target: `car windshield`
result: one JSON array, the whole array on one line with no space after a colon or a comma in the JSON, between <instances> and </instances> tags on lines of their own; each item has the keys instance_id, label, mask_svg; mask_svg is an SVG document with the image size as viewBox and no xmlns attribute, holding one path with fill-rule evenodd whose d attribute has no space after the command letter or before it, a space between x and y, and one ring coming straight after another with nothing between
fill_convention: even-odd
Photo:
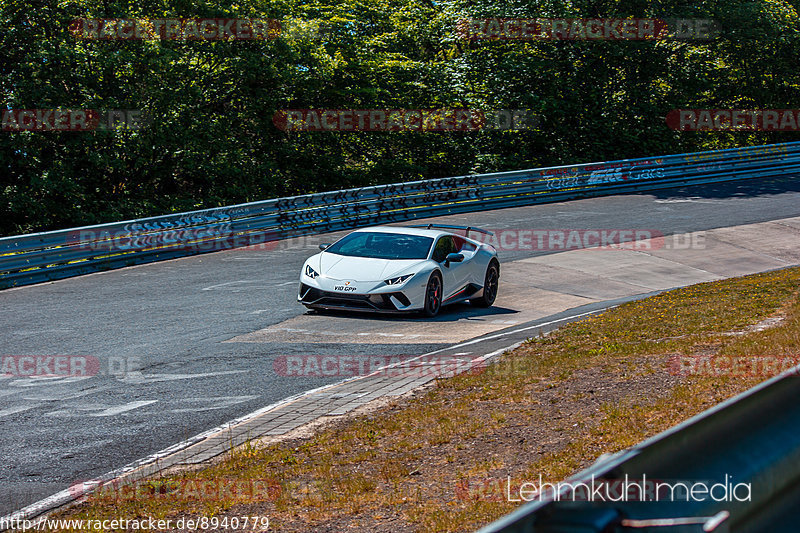
<instances>
[{"instance_id":1,"label":"car windshield","mask_svg":"<svg viewBox=\"0 0 800 533\"><path fill-rule=\"evenodd\" d=\"M434 238L424 236L378 232L354 232L344 237L330 246L324 251L345 256L362 257L397 260L427 259Z\"/></svg>"}]
</instances>

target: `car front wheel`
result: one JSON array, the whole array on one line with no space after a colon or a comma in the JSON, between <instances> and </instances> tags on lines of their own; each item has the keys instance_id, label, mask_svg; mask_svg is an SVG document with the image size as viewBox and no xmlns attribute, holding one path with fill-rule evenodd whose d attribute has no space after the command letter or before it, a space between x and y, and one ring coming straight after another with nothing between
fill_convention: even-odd
<instances>
[{"instance_id":1,"label":"car front wheel","mask_svg":"<svg viewBox=\"0 0 800 533\"><path fill-rule=\"evenodd\" d=\"M436 316L441 308L443 290L442 289L442 280L441 275L437 272L433 272L430 277L427 285L425 297L425 305L423 309L423 315L430 317Z\"/></svg>"}]
</instances>

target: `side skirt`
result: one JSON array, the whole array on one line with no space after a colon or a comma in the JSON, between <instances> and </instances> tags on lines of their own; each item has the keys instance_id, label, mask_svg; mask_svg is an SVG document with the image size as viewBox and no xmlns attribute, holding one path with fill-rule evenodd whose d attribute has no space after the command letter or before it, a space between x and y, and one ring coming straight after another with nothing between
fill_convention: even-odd
<instances>
[{"instance_id":1,"label":"side skirt","mask_svg":"<svg viewBox=\"0 0 800 533\"><path fill-rule=\"evenodd\" d=\"M467 300L477 295L483 288L482 286L478 286L474 284L470 283L465 286L460 290L442 302L442 305L446 305L458 302Z\"/></svg>"}]
</instances>

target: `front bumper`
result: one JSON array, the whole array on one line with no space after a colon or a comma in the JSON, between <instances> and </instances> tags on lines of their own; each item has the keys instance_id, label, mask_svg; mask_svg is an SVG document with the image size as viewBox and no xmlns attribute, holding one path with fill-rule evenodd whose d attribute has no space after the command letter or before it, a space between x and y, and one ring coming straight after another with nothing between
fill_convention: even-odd
<instances>
[{"instance_id":1,"label":"front bumper","mask_svg":"<svg viewBox=\"0 0 800 533\"><path fill-rule=\"evenodd\" d=\"M419 310L424 307L424 298L428 275L418 273L405 282L398 285L388 285L382 281L349 281L320 276L312 278L301 274L298 301L309 308L356 310L379 312L402 312Z\"/></svg>"},{"instance_id":2,"label":"front bumper","mask_svg":"<svg viewBox=\"0 0 800 533\"><path fill-rule=\"evenodd\" d=\"M310 308L369 311L378 312L404 312L411 311L411 302L405 294L399 291L370 294L357 294L325 291L301 282L298 298L299 302Z\"/></svg>"}]
</instances>

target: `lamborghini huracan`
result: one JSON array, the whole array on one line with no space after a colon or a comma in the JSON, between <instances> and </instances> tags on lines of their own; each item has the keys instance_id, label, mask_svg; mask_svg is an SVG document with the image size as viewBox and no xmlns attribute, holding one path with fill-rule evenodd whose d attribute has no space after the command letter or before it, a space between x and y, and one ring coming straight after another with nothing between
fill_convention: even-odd
<instances>
[{"instance_id":1,"label":"lamborghini huracan","mask_svg":"<svg viewBox=\"0 0 800 533\"><path fill-rule=\"evenodd\" d=\"M471 232L492 234L478 228L430 224L423 226L379 226L355 230L332 244L320 244L320 253L309 258L302 267L298 301L309 308L385 312L420 312L429 317L437 315L443 306L453 303L467 301L479 307L489 307L494 303L498 290L500 267L494 247L468 237ZM463 230L466 234L462 237L452 231Z\"/></svg>"}]
</instances>

